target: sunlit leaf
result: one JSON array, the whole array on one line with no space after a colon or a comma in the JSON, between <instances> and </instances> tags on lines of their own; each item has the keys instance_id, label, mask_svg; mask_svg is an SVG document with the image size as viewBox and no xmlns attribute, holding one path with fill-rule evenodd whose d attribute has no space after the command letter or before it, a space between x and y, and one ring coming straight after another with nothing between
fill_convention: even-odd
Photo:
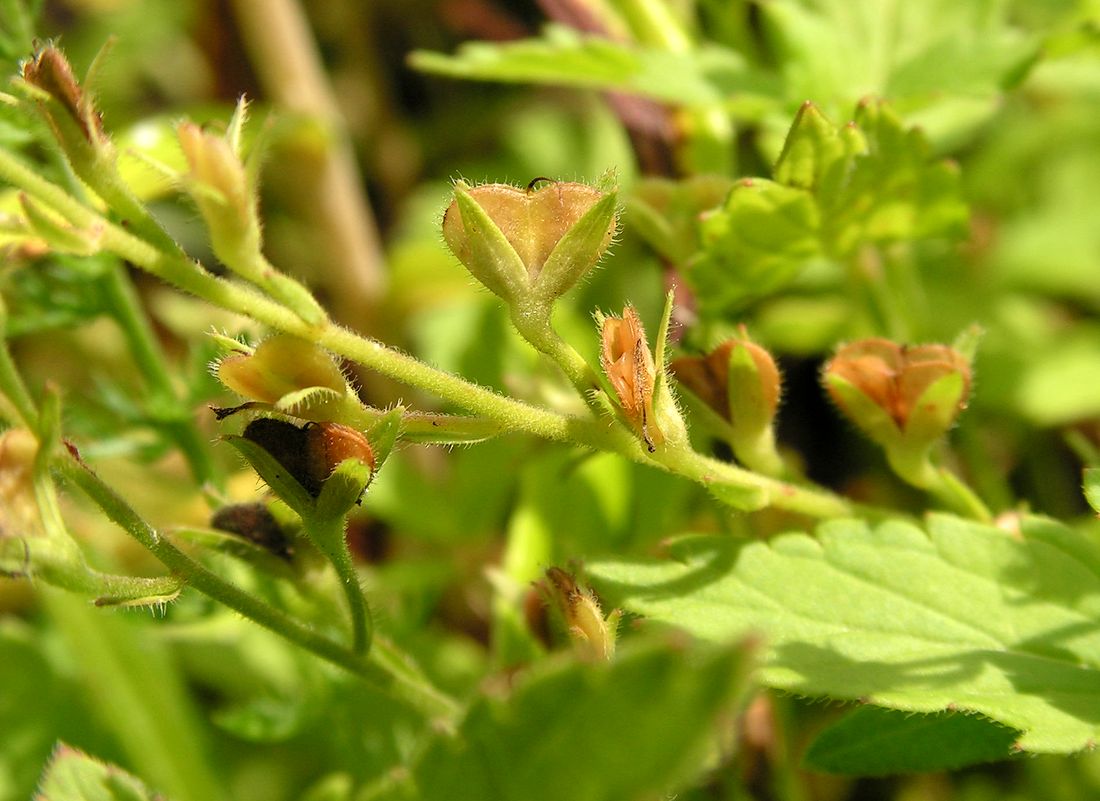
<instances>
[{"instance_id":1,"label":"sunlit leaf","mask_svg":"<svg viewBox=\"0 0 1100 801\"><path fill-rule=\"evenodd\" d=\"M952 709L977 712L1023 733L1015 746L1032 752L1067 753L1083 749L1100 736L1100 632L1093 622L1100 611L1100 543L1054 522L1037 518L1024 519L1020 534L947 516L932 516L925 531L907 522L888 522L873 530L863 522L839 521L821 525L815 539L803 534L788 534L766 543L739 544L710 536L687 543L679 561L589 563L588 572L610 602L654 620L680 627L705 640L721 641L755 630L769 643L760 678L772 686L803 695L854 699L901 710L931 712Z\"/></svg>"}]
</instances>

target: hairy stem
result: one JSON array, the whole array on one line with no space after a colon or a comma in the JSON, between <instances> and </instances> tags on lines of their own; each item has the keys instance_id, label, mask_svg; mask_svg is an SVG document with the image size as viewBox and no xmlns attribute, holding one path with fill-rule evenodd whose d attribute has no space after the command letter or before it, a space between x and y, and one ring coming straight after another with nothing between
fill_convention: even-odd
<instances>
[{"instance_id":1,"label":"hairy stem","mask_svg":"<svg viewBox=\"0 0 1100 801\"><path fill-rule=\"evenodd\" d=\"M849 503L825 491L808 489L764 477L681 448L672 455L649 455L629 432L605 419L571 417L510 398L430 366L392 348L328 322L311 325L281 305L251 289L207 273L198 264L163 252L107 221L31 171L0 148L0 175L58 211L76 225L100 228L104 247L181 289L281 331L300 336L386 376L422 390L497 423L504 430L519 431L550 440L576 443L583 446L614 451L639 462L677 473L708 486L717 483L738 490L766 493L767 502L777 507L816 516L834 516L851 512Z\"/></svg>"},{"instance_id":2,"label":"hairy stem","mask_svg":"<svg viewBox=\"0 0 1100 801\"><path fill-rule=\"evenodd\" d=\"M328 661L390 690L427 715L453 721L459 712L456 703L428 683L407 665L401 665L390 646L378 657L352 651L221 578L180 550L143 520L120 496L74 456L69 454L57 462L57 469L63 476L77 486L102 508L109 518L150 551L172 572L203 593L268 629Z\"/></svg>"}]
</instances>

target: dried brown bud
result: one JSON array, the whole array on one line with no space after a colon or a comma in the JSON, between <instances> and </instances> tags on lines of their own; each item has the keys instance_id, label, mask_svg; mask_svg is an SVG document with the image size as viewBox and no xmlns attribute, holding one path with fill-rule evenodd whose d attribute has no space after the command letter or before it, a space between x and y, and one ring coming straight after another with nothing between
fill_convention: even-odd
<instances>
[{"instance_id":1,"label":"dried brown bud","mask_svg":"<svg viewBox=\"0 0 1100 801\"><path fill-rule=\"evenodd\" d=\"M579 585L571 574L557 567L551 567L545 572L549 585L541 585L561 612L566 624L569 635L580 655L589 659L607 661L614 657L618 624L621 614L617 609L605 618L594 594L590 589Z\"/></svg>"},{"instance_id":2,"label":"dried brown bud","mask_svg":"<svg viewBox=\"0 0 1100 801\"><path fill-rule=\"evenodd\" d=\"M616 394L624 417L639 434L651 452L664 441L664 436L655 419L653 407L653 397L656 374L654 363L645 335L644 329L635 309L629 305L624 308L622 317L604 317L600 320L601 336L601 365Z\"/></svg>"},{"instance_id":3,"label":"dried brown bud","mask_svg":"<svg viewBox=\"0 0 1100 801\"><path fill-rule=\"evenodd\" d=\"M948 346L934 344L909 347L883 339L868 339L849 344L841 348L825 368L826 384L835 402L876 439L882 424L860 413L858 397L862 397L884 412L898 433L920 435L931 433L938 436L945 432L966 404L971 380L970 365L963 356ZM929 392L946 380L950 383L937 392Z\"/></svg>"},{"instance_id":4,"label":"dried brown bud","mask_svg":"<svg viewBox=\"0 0 1100 801\"><path fill-rule=\"evenodd\" d=\"M103 143L105 138L100 115L73 75L72 69L62 52L53 46L47 46L38 52L33 59L23 64L22 78L29 84L47 93L65 109L79 127L88 143L95 145ZM59 129L58 122L52 115L48 115L51 124L62 141L67 139Z\"/></svg>"},{"instance_id":5,"label":"dried brown bud","mask_svg":"<svg viewBox=\"0 0 1100 801\"><path fill-rule=\"evenodd\" d=\"M704 357L682 357L672 360L670 367L677 380L725 419L732 421L735 417L731 408L731 362L739 356L747 356L751 364L750 371L755 374L756 395L759 405L755 415L771 420L777 410L781 388L781 378L774 360L768 351L747 339L732 339L724 342Z\"/></svg>"}]
</instances>

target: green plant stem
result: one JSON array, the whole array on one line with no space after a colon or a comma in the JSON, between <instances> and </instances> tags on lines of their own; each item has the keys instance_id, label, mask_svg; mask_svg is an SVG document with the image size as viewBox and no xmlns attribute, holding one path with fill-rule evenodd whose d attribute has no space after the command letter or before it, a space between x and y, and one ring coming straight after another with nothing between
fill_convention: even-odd
<instances>
[{"instance_id":1,"label":"green plant stem","mask_svg":"<svg viewBox=\"0 0 1100 801\"><path fill-rule=\"evenodd\" d=\"M888 462L895 474L911 485L927 492L952 511L983 522L989 522L994 518L986 505L965 483L948 469L935 467L929 459L928 450L911 453L901 448L893 449L887 448L886 453Z\"/></svg>"},{"instance_id":2,"label":"green plant stem","mask_svg":"<svg viewBox=\"0 0 1100 801\"><path fill-rule=\"evenodd\" d=\"M402 665L390 645L375 656L376 649L369 655L355 653L219 577L184 553L155 530L93 472L71 455L65 455L55 465L61 475L77 486L102 508L109 518L152 553L172 572L203 593L268 629L326 660L392 691L426 715L453 722L458 714L457 704L428 683L407 665Z\"/></svg>"},{"instance_id":3,"label":"green plant stem","mask_svg":"<svg viewBox=\"0 0 1100 801\"><path fill-rule=\"evenodd\" d=\"M107 221L28 169L10 154L0 148L0 176L49 205L76 225L101 228L103 246L164 280L221 307L244 314L263 324L304 338L404 384L414 386L494 422L505 430L525 432L541 438L615 451L635 461L682 474L707 486L715 483L764 494L770 503L780 508L825 517L851 513L851 504L829 493L787 484L708 458L686 449L677 449L673 456L649 455L628 431L604 419L569 417L504 396L437 369L375 341L328 322L313 327L286 308L255 291L207 273L198 264L161 251Z\"/></svg>"},{"instance_id":4,"label":"green plant stem","mask_svg":"<svg viewBox=\"0 0 1100 801\"><path fill-rule=\"evenodd\" d=\"M674 14L666 0L613 0L614 5L626 20L638 41L670 51L679 53L688 52L692 46L691 39Z\"/></svg>"},{"instance_id":5,"label":"green plant stem","mask_svg":"<svg viewBox=\"0 0 1100 801\"><path fill-rule=\"evenodd\" d=\"M724 486L737 491L747 490L761 493L762 505L822 518L846 516L854 513L854 507L849 501L826 491L802 487L773 479L703 455L688 448L665 451L658 449L654 457L666 470L691 479L708 488Z\"/></svg>"},{"instance_id":6,"label":"green plant stem","mask_svg":"<svg viewBox=\"0 0 1100 801\"><path fill-rule=\"evenodd\" d=\"M0 390L20 419L19 421L30 430L36 430L38 423L38 415L30 395L17 370L5 342L5 347L0 347Z\"/></svg>"},{"instance_id":7,"label":"green plant stem","mask_svg":"<svg viewBox=\"0 0 1100 801\"><path fill-rule=\"evenodd\" d=\"M597 395L601 390L599 379L587 361L553 329L549 319L549 308L544 304L537 308L527 309L512 306L511 320L516 329L530 344L557 364L578 394L593 411L600 413L606 409L599 403Z\"/></svg>"},{"instance_id":8,"label":"green plant stem","mask_svg":"<svg viewBox=\"0 0 1100 801\"><path fill-rule=\"evenodd\" d=\"M214 479L215 471L206 445L190 421L173 384L167 365L167 359L157 340L131 283L122 266L116 265L108 270L104 284L114 315L126 338L132 355L143 377L149 386L154 417L167 431L180 447L197 482L201 484ZM161 416L167 410L167 420Z\"/></svg>"},{"instance_id":9,"label":"green plant stem","mask_svg":"<svg viewBox=\"0 0 1100 801\"><path fill-rule=\"evenodd\" d=\"M373 635L373 625L370 611L363 594L358 575L346 541L346 514L335 519L321 520L311 517L302 518L309 536L324 552L336 571L347 601L351 617L352 639L352 651L357 654L364 654L369 650Z\"/></svg>"}]
</instances>

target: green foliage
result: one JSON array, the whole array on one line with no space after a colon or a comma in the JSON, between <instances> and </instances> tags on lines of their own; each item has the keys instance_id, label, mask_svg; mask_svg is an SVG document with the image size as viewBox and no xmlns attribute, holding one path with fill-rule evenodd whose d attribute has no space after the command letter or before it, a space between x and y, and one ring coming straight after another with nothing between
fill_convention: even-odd
<instances>
[{"instance_id":1,"label":"green foliage","mask_svg":"<svg viewBox=\"0 0 1100 801\"><path fill-rule=\"evenodd\" d=\"M749 66L736 52L722 47L708 47L689 54L673 53L662 49L623 44L596 37L586 37L567 27L551 25L546 27L541 38L507 44L469 43L454 56L415 51L410 57L410 64L418 69L450 77L518 83L550 84L592 89L619 90L656 100L692 106L705 106L721 102L732 93L758 95L765 100L776 87L775 83Z\"/></svg>"},{"instance_id":2,"label":"green foliage","mask_svg":"<svg viewBox=\"0 0 1100 801\"><path fill-rule=\"evenodd\" d=\"M931 159L921 133L907 129L893 111L877 103L861 102L851 123L838 128L824 118L816 106L806 103L799 111L773 172L775 180L744 179L736 184L721 207L706 216L701 224L702 249L685 274L699 295L708 314L728 314L744 309L746 302L783 289L814 260L853 265L864 252L902 242L915 242L931 237L958 236L966 229L967 209L961 198L957 169L945 162Z\"/></svg>"},{"instance_id":3,"label":"green foliage","mask_svg":"<svg viewBox=\"0 0 1100 801\"><path fill-rule=\"evenodd\" d=\"M54 754L42 779L39 798L45 801L154 801L161 797L149 791L140 780L114 766L99 761L77 750L61 745Z\"/></svg>"},{"instance_id":4,"label":"green foliage","mask_svg":"<svg viewBox=\"0 0 1100 801\"><path fill-rule=\"evenodd\" d=\"M281 3L302 25L273 25L263 4L232 3L232 24L197 3L68 3L63 14L32 0L0 3L0 225L0 801L29 798L290 801L521 799L886 799L1093 798L1100 731L1100 476L1098 336L1100 19L1094 2L834 0L600 0L533 4Z\"/></svg>"},{"instance_id":5,"label":"green foliage","mask_svg":"<svg viewBox=\"0 0 1100 801\"><path fill-rule=\"evenodd\" d=\"M485 698L474 703L455 739L440 739L425 751L413 773L414 797L442 801L475 798L538 801L568 797L582 801L625 801L656 792L671 792L705 760L708 733L740 691L746 660L740 648L684 648L652 642L622 654L611 666L572 663L551 666L526 681L506 699Z\"/></svg>"},{"instance_id":6,"label":"green foliage","mask_svg":"<svg viewBox=\"0 0 1100 801\"><path fill-rule=\"evenodd\" d=\"M832 773L879 776L901 773L943 771L1008 757L1017 734L1014 730L996 725L978 716L954 713L921 715L868 706L855 710L822 732L806 751L803 764L814 769Z\"/></svg>"},{"instance_id":7,"label":"green foliage","mask_svg":"<svg viewBox=\"0 0 1100 801\"><path fill-rule=\"evenodd\" d=\"M766 635L768 645L760 677L769 685L802 695L857 699L900 710L930 712L951 709L977 712L1021 732L1016 748L1039 753L1070 753L1087 747L1098 736L1097 717L1100 701L1092 692L1100 664L1100 643L1089 621L1096 611L1100 546L1053 521L1024 518L1017 537L997 528L937 515L930 519L926 533L910 523L886 522L873 529L859 521L836 521L821 525L813 538L802 534L783 535L769 543L740 545L712 537L679 542L676 562L602 562L588 565L589 572L616 602L648 619L675 625L705 640L720 641L756 630Z\"/></svg>"}]
</instances>

